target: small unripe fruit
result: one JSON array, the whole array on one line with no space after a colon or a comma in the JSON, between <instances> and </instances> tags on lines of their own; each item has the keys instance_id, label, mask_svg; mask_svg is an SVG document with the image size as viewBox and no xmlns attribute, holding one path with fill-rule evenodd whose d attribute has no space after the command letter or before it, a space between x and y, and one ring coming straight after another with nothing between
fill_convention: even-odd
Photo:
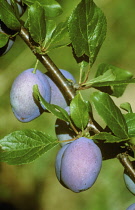
<instances>
[{"instance_id":1,"label":"small unripe fruit","mask_svg":"<svg viewBox=\"0 0 135 210\"><path fill-rule=\"evenodd\" d=\"M60 90L52 80L49 75L47 72L46 76L47 75L48 80L51 87L51 102L49 103L57 105L63 108L66 108L67 106L67 104L66 99L63 94ZM74 83L75 83L75 79L72 75L72 74L65 70L60 69L61 72L65 77L66 78L69 80L70 80Z\"/></svg>"},{"instance_id":2,"label":"small unripe fruit","mask_svg":"<svg viewBox=\"0 0 135 210\"><path fill-rule=\"evenodd\" d=\"M68 122L66 122L60 119L57 119L55 125L55 129L56 135L59 141L62 141L69 140L75 137L75 133L71 128ZM67 142L63 142L59 144L62 146L63 146L68 143L71 143L71 141ZM69 106L64 109L68 112L68 113L70 116Z\"/></svg>"},{"instance_id":3,"label":"small unripe fruit","mask_svg":"<svg viewBox=\"0 0 135 210\"><path fill-rule=\"evenodd\" d=\"M65 145L63 149L63 146L60 151L58 153L56 159L56 174L58 179L61 183L64 187L65 186L74 192L80 192L86 190L92 186L95 182L97 178L101 168L102 162L102 157L101 152L98 146L91 140L87 138L83 137L82 137L78 139L69 144Z\"/></svg>"},{"instance_id":4,"label":"small unripe fruit","mask_svg":"<svg viewBox=\"0 0 135 210\"><path fill-rule=\"evenodd\" d=\"M133 204L129 206L126 210L135 210L135 203L133 203Z\"/></svg>"},{"instance_id":5,"label":"small unripe fruit","mask_svg":"<svg viewBox=\"0 0 135 210\"><path fill-rule=\"evenodd\" d=\"M40 115L43 111L43 107L44 108L40 103L40 102L35 99L33 95L33 86L37 84L39 89L40 93L44 99L48 102L50 102L51 92L49 83L45 75L46 74L44 74L38 70L36 70L36 73L33 73L34 68L33 70L33 68L31 69L26 70L19 75L15 80L12 86L10 94L10 100L13 112L17 119L22 122L28 122L34 119Z\"/></svg>"}]
</instances>

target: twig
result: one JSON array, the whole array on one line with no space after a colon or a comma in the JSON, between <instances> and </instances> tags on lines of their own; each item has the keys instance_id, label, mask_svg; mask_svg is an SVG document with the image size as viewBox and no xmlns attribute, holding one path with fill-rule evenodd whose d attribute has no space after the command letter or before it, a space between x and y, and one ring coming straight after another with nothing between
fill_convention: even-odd
<instances>
[{"instance_id":1,"label":"twig","mask_svg":"<svg viewBox=\"0 0 135 210\"><path fill-rule=\"evenodd\" d=\"M32 51L33 53L36 57L45 67L48 71L52 80L53 80L63 93L65 97L68 101L70 101L74 98L75 94L75 90L73 86L72 87L72 83L67 80L63 75L58 68L53 62L47 54L41 55L43 54L39 54L36 50L36 47L32 44L31 39L28 32L26 28L22 27L21 28L19 35L22 38Z\"/></svg>"},{"instance_id":2,"label":"twig","mask_svg":"<svg viewBox=\"0 0 135 210\"><path fill-rule=\"evenodd\" d=\"M125 153L121 153L117 155L117 157L121 163L128 174L135 183L135 171L133 167L132 163L129 159L127 154Z\"/></svg>"}]
</instances>

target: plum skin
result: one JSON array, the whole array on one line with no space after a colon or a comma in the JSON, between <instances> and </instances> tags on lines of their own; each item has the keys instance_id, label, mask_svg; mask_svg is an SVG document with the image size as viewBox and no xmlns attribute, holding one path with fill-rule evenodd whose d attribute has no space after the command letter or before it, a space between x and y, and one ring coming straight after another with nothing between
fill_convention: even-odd
<instances>
[{"instance_id":1,"label":"plum skin","mask_svg":"<svg viewBox=\"0 0 135 210\"><path fill-rule=\"evenodd\" d=\"M22 122L28 122L32 120L41 115L41 114L45 108L37 101L36 100L33 95L33 85L37 84L40 92L43 98L48 102L50 102L51 94L50 86L45 74L44 74L38 70L36 70L36 73L33 73L33 68L23 71L16 79L15 79L12 85L10 93L10 101L12 109L13 112L17 119Z\"/></svg>"},{"instance_id":2,"label":"plum skin","mask_svg":"<svg viewBox=\"0 0 135 210\"><path fill-rule=\"evenodd\" d=\"M55 168L56 166L56 175L61 184L76 193L86 190L92 186L95 182L101 169L102 163L102 157L101 152L99 148L93 141L93 140L83 137L82 137L78 139L69 144L65 145L61 149L57 154ZM63 150L62 152L60 151Z\"/></svg>"},{"instance_id":3,"label":"plum skin","mask_svg":"<svg viewBox=\"0 0 135 210\"><path fill-rule=\"evenodd\" d=\"M127 188L131 193L135 195L135 183L131 178L126 172L125 170L123 176L125 184Z\"/></svg>"},{"instance_id":4,"label":"plum skin","mask_svg":"<svg viewBox=\"0 0 135 210\"><path fill-rule=\"evenodd\" d=\"M126 210L135 210L135 203L134 203L130 205Z\"/></svg>"},{"instance_id":5,"label":"plum skin","mask_svg":"<svg viewBox=\"0 0 135 210\"><path fill-rule=\"evenodd\" d=\"M51 99L50 103L53 104L60 106L60 107L65 108L67 107L67 103L65 98L63 94L57 86L52 80L49 75L49 73L46 73L46 75L48 79L49 83L51 87ZM65 70L61 69L60 68L61 73L65 76L66 79L70 80L74 83L75 83L75 79L72 74Z\"/></svg>"}]
</instances>

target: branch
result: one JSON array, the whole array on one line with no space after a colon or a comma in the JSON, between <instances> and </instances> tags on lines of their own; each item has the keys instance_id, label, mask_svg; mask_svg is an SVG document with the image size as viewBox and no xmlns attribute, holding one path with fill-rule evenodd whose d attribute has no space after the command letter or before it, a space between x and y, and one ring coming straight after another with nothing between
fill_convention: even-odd
<instances>
[{"instance_id":1,"label":"branch","mask_svg":"<svg viewBox=\"0 0 135 210\"><path fill-rule=\"evenodd\" d=\"M125 169L128 174L135 183L135 171L133 167L132 163L129 159L127 154L123 153L119 154L118 153L117 157Z\"/></svg>"},{"instance_id":2,"label":"branch","mask_svg":"<svg viewBox=\"0 0 135 210\"><path fill-rule=\"evenodd\" d=\"M72 85L72 83L67 80L63 75L58 68L53 62L47 54L45 54L43 55L36 52L36 48L35 47L32 43L31 38L27 30L23 27L21 27L21 32L20 30L19 36L22 38L32 51L33 53L36 57L44 66L48 71L51 78L54 82L60 89L64 95L68 102L69 102L74 98L75 94L75 89Z\"/></svg>"}]
</instances>

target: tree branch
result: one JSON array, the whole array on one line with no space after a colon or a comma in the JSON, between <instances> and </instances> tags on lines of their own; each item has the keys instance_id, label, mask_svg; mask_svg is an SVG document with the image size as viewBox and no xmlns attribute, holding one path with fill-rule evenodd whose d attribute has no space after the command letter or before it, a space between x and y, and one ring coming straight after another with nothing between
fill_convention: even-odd
<instances>
[{"instance_id":1,"label":"tree branch","mask_svg":"<svg viewBox=\"0 0 135 210\"><path fill-rule=\"evenodd\" d=\"M117 157L121 163L128 174L135 183L135 171L133 167L132 163L129 159L127 154L123 153L119 154L118 153Z\"/></svg>"},{"instance_id":2,"label":"tree branch","mask_svg":"<svg viewBox=\"0 0 135 210\"><path fill-rule=\"evenodd\" d=\"M64 95L67 100L67 102L69 102L74 98L75 94L75 89L72 84L72 83L67 80L63 75L58 68L53 62L50 57L46 54L42 55L42 54L37 53L35 45L32 44L31 38L27 30L22 25L19 35L22 38L32 51L33 53L36 57L44 66L47 70L48 71L51 78L60 89Z\"/></svg>"}]
</instances>

